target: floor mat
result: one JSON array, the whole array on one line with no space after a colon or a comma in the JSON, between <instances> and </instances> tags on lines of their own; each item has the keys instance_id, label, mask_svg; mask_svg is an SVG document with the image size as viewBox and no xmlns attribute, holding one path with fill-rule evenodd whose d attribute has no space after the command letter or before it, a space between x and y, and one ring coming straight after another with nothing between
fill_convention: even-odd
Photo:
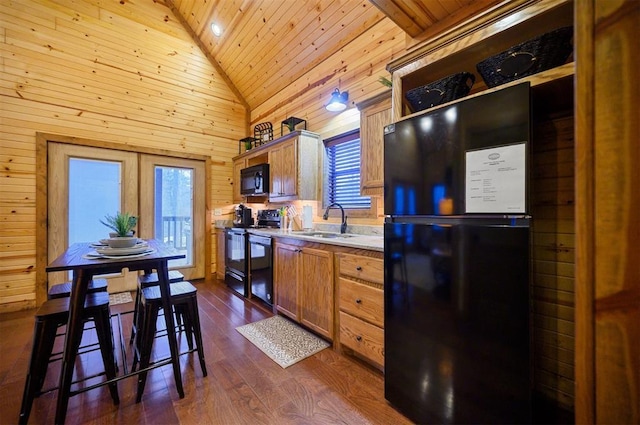
<instances>
[{"instance_id":1,"label":"floor mat","mask_svg":"<svg viewBox=\"0 0 640 425\"><path fill-rule=\"evenodd\" d=\"M109 301L110 305L124 304L126 303L133 302L133 300L130 292L123 292L119 293L109 294Z\"/></svg>"},{"instance_id":2,"label":"floor mat","mask_svg":"<svg viewBox=\"0 0 640 425\"><path fill-rule=\"evenodd\" d=\"M283 368L290 366L330 346L330 344L288 320L280 316L275 316L270 318L236 328L236 330Z\"/></svg>"}]
</instances>

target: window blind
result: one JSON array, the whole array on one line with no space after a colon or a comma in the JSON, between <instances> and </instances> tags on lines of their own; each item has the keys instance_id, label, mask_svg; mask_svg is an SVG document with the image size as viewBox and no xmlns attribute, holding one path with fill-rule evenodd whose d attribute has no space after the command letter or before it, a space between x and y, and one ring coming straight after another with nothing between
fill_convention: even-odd
<instances>
[{"instance_id":1,"label":"window blind","mask_svg":"<svg viewBox=\"0 0 640 425\"><path fill-rule=\"evenodd\" d=\"M349 140L338 143L329 145L326 149L328 163L327 188L327 205L334 202L341 204L346 209L370 209L371 201L370 197L360 196L360 161L361 151L359 138Z\"/></svg>"}]
</instances>

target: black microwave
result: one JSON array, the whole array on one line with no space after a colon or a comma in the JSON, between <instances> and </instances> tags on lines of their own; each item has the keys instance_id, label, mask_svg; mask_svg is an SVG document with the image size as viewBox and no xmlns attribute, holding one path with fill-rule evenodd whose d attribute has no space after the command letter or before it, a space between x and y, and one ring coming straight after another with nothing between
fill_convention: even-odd
<instances>
[{"instance_id":1,"label":"black microwave","mask_svg":"<svg viewBox=\"0 0 640 425\"><path fill-rule=\"evenodd\" d=\"M241 170L240 175L240 194L247 196L256 196L268 194L269 188L269 164L259 164Z\"/></svg>"}]
</instances>

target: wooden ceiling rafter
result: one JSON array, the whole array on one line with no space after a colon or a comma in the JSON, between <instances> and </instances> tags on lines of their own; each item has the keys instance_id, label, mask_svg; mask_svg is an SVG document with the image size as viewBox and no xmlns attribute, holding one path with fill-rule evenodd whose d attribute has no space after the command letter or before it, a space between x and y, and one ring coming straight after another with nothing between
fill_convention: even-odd
<instances>
[{"instance_id":1,"label":"wooden ceiling rafter","mask_svg":"<svg viewBox=\"0 0 640 425\"><path fill-rule=\"evenodd\" d=\"M421 26L415 16L411 15L400 6L397 1L391 0L368 0L386 15L390 19L412 37L416 37L425 31L426 27Z\"/></svg>"}]
</instances>

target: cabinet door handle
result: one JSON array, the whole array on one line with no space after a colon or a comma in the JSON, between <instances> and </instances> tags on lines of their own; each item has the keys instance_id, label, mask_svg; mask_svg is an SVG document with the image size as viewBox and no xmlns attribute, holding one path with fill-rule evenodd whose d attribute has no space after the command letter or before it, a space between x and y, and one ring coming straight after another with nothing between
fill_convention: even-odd
<instances>
[{"instance_id":1,"label":"cabinet door handle","mask_svg":"<svg viewBox=\"0 0 640 425\"><path fill-rule=\"evenodd\" d=\"M362 271L362 267L361 266L357 266L356 269L358 271Z\"/></svg>"},{"instance_id":2,"label":"cabinet door handle","mask_svg":"<svg viewBox=\"0 0 640 425\"><path fill-rule=\"evenodd\" d=\"M362 302L361 299L357 299L354 301L358 304L360 304Z\"/></svg>"},{"instance_id":3,"label":"cabinet door handle","mask_svg":"<svg viewBox=\"0 0 640 425\"><path fill-rule=\"evenodd\" d=\"M358 335L357 337L356 335L356 340L360 342L362 339L362 337Z\"/></svg>"}]
</instances>

